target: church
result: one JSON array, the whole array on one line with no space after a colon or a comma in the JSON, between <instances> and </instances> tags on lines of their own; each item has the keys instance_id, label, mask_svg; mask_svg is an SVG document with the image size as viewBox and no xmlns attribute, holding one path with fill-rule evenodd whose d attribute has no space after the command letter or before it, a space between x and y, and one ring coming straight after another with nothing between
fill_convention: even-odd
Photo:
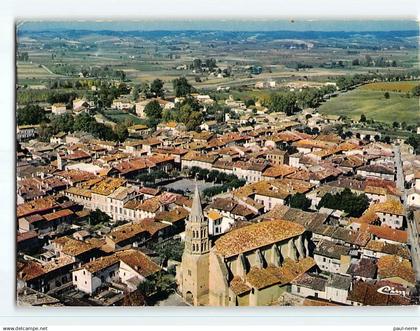
<instances>
[{"instance_id":1,"label":"church","mask_svg":"<svg viewBox=\"0 0 420 331\"><path fill-rule=\"evenodd\" d=\"M186 302L195 306L255 306L276 304L287 289L291 281L302 274L311 270L317 266L314 261L309 255L309 240L303 226L292 222L278 219L256 223L238 228L230 231L218 238L212 246L209 236L208 222L203 213L199 191L196 187L194 195L191 212L186 225L185 236L185 246L181 263L177 269L177 279L179 290Z\"/></svg>"}]
</instances>

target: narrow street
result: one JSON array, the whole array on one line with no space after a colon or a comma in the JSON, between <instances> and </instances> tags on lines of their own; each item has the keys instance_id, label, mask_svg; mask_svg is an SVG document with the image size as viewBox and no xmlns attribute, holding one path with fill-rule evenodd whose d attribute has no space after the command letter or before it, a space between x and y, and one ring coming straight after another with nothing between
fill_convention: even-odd
<instances>
[{"instance_id":1,"label":"narrow street","mask_svg":"<svg viewBox=\"0 0 420 331\"><path fill-rule=\"evenodd\" d=\"M408 219L406 214L407 223L408 239L408 243L410 247L410 252L411 252L413 268L415 272L416 276L416 281L420 283L420 251L419 236L417 227L414 221ZM402 199L405 209L408 210L408 207L406 203L407 199L404 181L403 167L401 157L401 153L400 146L395 146L394 149L395 164L397 169L397 175L396 182L397 188L401 190L402 194Z\"/></svg>"}]
</instances>

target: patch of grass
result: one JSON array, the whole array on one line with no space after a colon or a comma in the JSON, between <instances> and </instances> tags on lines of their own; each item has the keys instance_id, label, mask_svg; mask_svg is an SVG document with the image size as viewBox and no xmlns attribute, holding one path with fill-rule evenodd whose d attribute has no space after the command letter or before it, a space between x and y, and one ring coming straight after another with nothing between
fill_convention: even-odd
<instances>
[{"instance_id":1,"label":"patch of grass","mask_svg":"<svg viewBox=\"0 0 420 331\"><path fill-rule=\"evenodd\" d=\"M123 112L117 111L107 111L103 114L111 120L117 123L122 123L128 120L132 121L134 125L139 124L145 124L143 120L136 116L130 113Z\"/></svg>"},{"instance_id":2,"label":"patch of grass","mask_svg":"<svg viewBox=\"0 0 420 331\"><path fill-rule=\"evenodd\" d=\"M414 97L407 98L405 93L390 92L390 99L385 99L383 91L370 91L359 88L341 95L326 102L319 107L319 112L326 114L331 114L345 116L355 120L360 119L361 114L364 114L367 118L388 123L396 122L416 123L420 122L419 111L419 99Z\"/></svg>"}]
</instances>

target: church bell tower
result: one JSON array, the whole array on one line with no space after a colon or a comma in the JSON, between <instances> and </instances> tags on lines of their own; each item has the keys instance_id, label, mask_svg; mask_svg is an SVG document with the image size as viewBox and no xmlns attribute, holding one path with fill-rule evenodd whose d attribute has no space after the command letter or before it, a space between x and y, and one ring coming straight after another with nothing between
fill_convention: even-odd
<instances>
[{"instance_id":1,"label":"church bell tower","mask_svg":"<svg viewBox=\"0 0 420 331\"><path fill-rule=\"evenodd\" d=\"M197 186L195 191L190 215L186 225L185 236L185 246L182 258L181 267L178 276L178 281L184 300L189 303L196 306L207 304L208 299L209 281L209 253L210 245L208 231L208 222L204 216L202 209L200 196Z\"/></svg>"}]
</instances>

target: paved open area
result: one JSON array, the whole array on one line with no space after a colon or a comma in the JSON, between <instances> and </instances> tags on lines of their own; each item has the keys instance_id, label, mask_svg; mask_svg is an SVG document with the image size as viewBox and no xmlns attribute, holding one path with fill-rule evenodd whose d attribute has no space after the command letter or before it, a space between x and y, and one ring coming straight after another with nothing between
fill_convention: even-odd
<instances>
[{"instance_id":1,"label":"paved open area","mask_svg":"<svg viewBox=\"0 0 420 331\"><path fill-rule=\"evenodd\" d=\"M189 179L185 178L175 182L165 185L165 187L170 189L181 190L185 192L194 192L194 191L196 184L200 192L208 188L216 186L220 186L220 184L216 184L210 183L203 181L196 181L192 179Z\"/></svg>"}]
</instances>

